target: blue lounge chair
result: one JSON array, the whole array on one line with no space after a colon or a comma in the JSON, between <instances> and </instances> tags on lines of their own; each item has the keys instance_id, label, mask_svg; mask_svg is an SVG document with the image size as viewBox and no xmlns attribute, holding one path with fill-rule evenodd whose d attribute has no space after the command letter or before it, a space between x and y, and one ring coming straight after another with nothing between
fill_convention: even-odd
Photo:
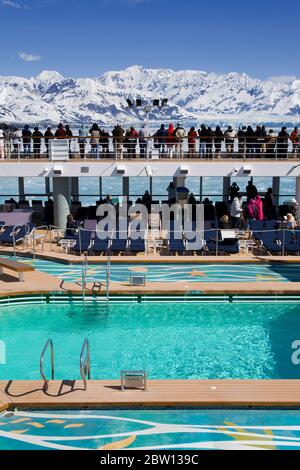
<instances>
[{"instance_id":1,"label":"blue lounge chair","mask_svg":"<svg viewBox=\"0 0 300 470\"><path fill-rule=\"evenodd\" d=\"M80 230L76 238L76 242L73 248L72 249L75 254L81 254L89 251L91 246L92 232L90 231Z\"/></svg>"},{"instance_id":2,"label":"blue lounge chair","mask_svg":"<svg viewBox=\"0 0 300 470\"><path fill-rule=\"evenodd\" d=\"M218 246L218 250L219 252L223 252L227 254L237 254L240 252L239 241L238 239L227 239L222 241L221 241Z\"/></svg>"},{"instance_id":3,"label":"blue lounge chair","mask_svg":"<svg viewBox=\"0 0 300 470\"><path fill-rule=\"evenodd\" d=\"M140 237L136 239L130 239L130 249L131 253L137 253L144 252L145 250L145 239Z\"/></svg>"},{"instance_id":4,"label":"blue lounge chair","mask_svg":"<svg viewBox=\"0 0 300 470\"><path fill-rule=\"evenodd\" d=\"M210 252L216 252L216 242L218 235L218 230L214 229L209 229L211 230L205 230L204 234L204 238L206 243L207 248L209 251Z\"/></svg>"},{"instance_id":5,"label":"blue lounge chair","mask_svg":"<svg viewBox=\"0 0 300 470\"><path fill-rule=\"evenodd\" d=\"M117 234L116 238L112 239L112 240L110 248L111 252L116 253L122 253L126 252L127 248L127 238L120 238L120 234Z\"/></svg>"},{"instance_id":6,"label":"blue lounge chair","mask_svg":"<svg viewBox=\"0 0 300 470\"><path fill-rule=\"evenodd\" d=\"M300 235L299 231L289 230L285 230L283 238L284 242L284 248L286 253L289 254L295 254L300 252Z\"/></svg>"},{"instance_id":7,"label":"blue lounge chair","mask_svg":"<svg viewBox=\"0 0 300 470\"><path fill-rule=\"evenodd\" d=\"M12 226L7 226L0 234L0 243L3 244L10 243L8 242L13 241L13 239L12 235L14 227Z\"/></svg>"},{"instance_id":8,"label":"blue lounge chair","mask_svg":"<svg viewBox=\"0 0 300 470\"><path fill-rule=\"evenodd\" d=\"M172 253L183 253L187 250L186 249L182 231L178 232L173 232L175 231L171 229L169 233L169 252Z\"/></svg>"},{"instance_id":9,"label":"blue lounge chair","mask_svg":"<svg viewBox=\"0 0 300 470\"><path fill-rule=\"evenodd\" d=\"M275 253L281 253L283 252L282 233L283 232L271 232L265 231L267 232L261 232L261 242L264 247L268 252Z\"/></svg>"},{"instance_id":10,"label":"blue lounge chair","mask_svg":"<svg viewBox=\"0 0 300 470\"><path fill-rule=\"evenodd\" d=\"M201 240L200 239L201 244L202 245L197 248L195 248L195 244L197 240L197 234L199 234L199 232L197 229L196 223L192 222L192 230L191 232L187 231L185 231L185 235L186 241L185 245L186 251L192 252L201 253L205 250L206 243L205 239Z\"/></svg>"},{"instance_id":11,"label":"blue lounge chair","mask_svg":"<svg viewBox=\"0 0 300 470\"><path fill-rule=\"evenodd\" d=\"M6 245L13 246L15 242L17 244L24 240L27 235L30 235L35 227L35 225L31 223L30 223L19 226L14 226L16 227L10 226L5 228L3 232L0 235L0 243Z\"/></svg>"},{"instance_id":12,"label":"blue lounge chair","mask_svg":"<svg viewBox=\"0 0 300 470\"><path fill-rule=\"evenodd\" d=\"M111 240L110 252L114 253L118 253L116 254L124 253L127 251L128 241L128 220L126 220L125 223L121 223L122 232L120 232L120 224L118 223L116 227L116 230ZM125 227L124 225L126 225L126 229Z\"/></svg>"},{"instance_id":13,"label":"blue lounge chair","mask_svg":"<svg viewBox=\"0 0 300 470\"><path fill-rule=\"evenodd\" d=\"M109 245L109 241L108 237L104 239L101 239L96 236L93 243L92 249L93 253L106 253L108 250Z\"/></svg>"}]
</instances>

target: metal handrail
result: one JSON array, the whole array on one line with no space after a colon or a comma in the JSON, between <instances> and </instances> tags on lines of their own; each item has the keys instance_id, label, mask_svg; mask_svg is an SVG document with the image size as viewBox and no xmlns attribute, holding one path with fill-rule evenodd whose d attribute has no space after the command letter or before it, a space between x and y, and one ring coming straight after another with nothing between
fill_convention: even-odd
<instances>
[{"instance_id":1,"label":"metal handrail","mask_svg":"<svg viewBox=\"0 0 300 470\"><path fill-rule=\"evenodd\" d=\"M46 239L48 239L49 231L49 229L47 225L41 225L43 226L35 227L33 230L32 235L32 255L34 260L35 260L35 256L36 252L35 246L36 240L35 235L38 230L46 230ZM44 248L44 243L43 246ZM42 250L43 252L43 247Z\"/></svg>"},{"instance_id":2,"label":"metal handrail","mask_svg":"<svg viewBox=\"0 0 300 470\"><path fill-rule=\"evenodd\" d=\"M87 277L88 259L87 255L85 252L84 260L82 264L82 298L84 304L85 298L85 293Z\"/></svg>"},{"instance_id":3,"label":"metal handrail","mask_svg":"<svg viewBox=\"0 0 300 470\"><path fill-rule=\"evenodd\" d=\"M51 355L51 380L54 380L55 374L55 368L54 349L54 345L52 339L48 339L41 354L40 359L40 373L45 385L46 390L47 390L49 382L49 381L46 376L44 370L44 361L45 355L49 347L50 347Z\"/></svg>"},{"instance_id":4,"label":"metal handrail","mask_svg":"<svg viewBox=\"0 0 300 470\"><path fill-rule=\"evenodd\" d=\"M106 272L106 298L107 306L109 306L110 294L110 271L111 267L110 260L110 256L107 257Z\"/></svg>"},{"instance_id":5,"label":"metal handrail","mask_svg":"<svg viewBox=\"0 0 300 470\"><path fill-rule=\"evenodd\" d=\"M84 384L84 390L88 389L87 388L87 380L90 380L91 376L91 370L90 349L90 344L88 339L86 338L84 341L81 352L80 357L80 374Z\"/></svg>"},{"instance_id":6,"label":"metal handrail","mask_svg":"<svg viewBox=\"0 0 300 470\"><path fill-rule=\"evenodd\" d=\"M26 236L28 235L29 231L29 226L26 222L25 224L19 224L14 226L12 231L13 245L13 250L14 258L16 258L16 234L18 233L18 229L23 227L24 225L26 228ZM24 237L23 239L23 250L24 248Z\"/></svg>"}]
</instances>

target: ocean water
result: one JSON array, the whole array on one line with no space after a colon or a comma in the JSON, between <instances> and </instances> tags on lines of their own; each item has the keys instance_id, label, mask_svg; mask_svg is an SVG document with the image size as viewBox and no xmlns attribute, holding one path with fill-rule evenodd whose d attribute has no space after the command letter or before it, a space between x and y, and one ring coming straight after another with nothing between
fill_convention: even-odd
<instances>
[{"instance_id":1,"label":"ocean water","mask_svg":"<svg viewBox=\"0 0 300 470\"><path fill-rule=\"evenodd\" d=\"M98 177L81 177L79 180L79 186L81 197L81 201L86 205L92 205L100 198L99 183ZM222 177L203 177L203 184L202 186L203 198L207 197L214 201L222 199L223 184ZM25 189L25 193L29 195L26 199L47 199L40 196L45 193L45 183L44 178L24 178ZM18 197L18 178L6 178L0 177L0 204L11 197ZM143 195L146 190L150 191L150 178L146 177L132 177L130 180L130 197L134 200ZM122 195L122 177L104 177L102 180L102 191L103 195L111 194L116 197ZM163 200L167 198L167 188L170 181L170 177L152 177L153 198ZM280 199L280 204L286 199L295 196L296 186L296 179L292 177L281 178ZM255 177L254 182L260 193L266 192L269 187L272 187L272 177ZM200 178L196 177L186 177L186 185L195 196L199 198L200 190ZM232 182L236 181L240 187L241 191L244 192L249 178L245 177L239 177L237 178L232 178ZM50 180L50 189L53 183Z\"/></svg>"}]
</instances>

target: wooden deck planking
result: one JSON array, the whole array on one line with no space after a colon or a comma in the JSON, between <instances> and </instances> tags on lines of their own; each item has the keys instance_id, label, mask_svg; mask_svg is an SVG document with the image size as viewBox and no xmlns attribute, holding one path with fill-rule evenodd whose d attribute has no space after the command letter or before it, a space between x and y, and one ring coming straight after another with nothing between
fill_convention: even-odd
<instances>
[{"instance_id":1,"label":"wooden deck planking","mask_svg":"<svg viewBox=\"0 0 300 470\"><path fill-rule=\"evenodd\" d=\"M6 381L0 381L0 406L24 408L38 407L79 408L135 406L133 407L150 406L163 407L167 406L220 407L260 406L265 407L300 407L300 380L259 380L253 381L231 380L193 380L189 381L181 380L170 380L166 381L149 381L147 391L134 390L128 391L120 391L120 381L88 381L88 389L84 392L82 382L76 381L74 392L70 386L70 382L65 384L60 394L61 381L51 382L47 392L43 392L43 383L39 381L14 381L10 383Z\"/></svg>"}]
</instances>

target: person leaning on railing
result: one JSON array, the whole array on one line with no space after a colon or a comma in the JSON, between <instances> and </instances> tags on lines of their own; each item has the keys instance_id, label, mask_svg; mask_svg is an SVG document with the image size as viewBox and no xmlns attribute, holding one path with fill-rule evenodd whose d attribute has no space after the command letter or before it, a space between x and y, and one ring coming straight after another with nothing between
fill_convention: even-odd
<instances>
[{"instance_id":1,"label":"person leaning on railing","mask_svg":"<svg viewBox=\"0 0 300 470\"><path fill-rule=\"evenodd\" d=\"M123 144L125 131L120 125L116 125L112 131L113 141L114 150L116 159L120 159L123 158Z\"/></svg>"},{"instance_id":2,"label":"person leaning on railing","mask_svg":"<svg viewBox=\"0 0 300 470\"><path fill-rule=\"evenodd\" d=\"M214 134L214 141L216 157L217 159L221 158L222 143L224 139L224 135L220 127L221 126L216 126L216 128Z\"/></svg>"},{"instance_id":3,"label":"person leaning on railing","mask_svg":"<svg viewBox=\"0 0 300 470\"><path fill-rule=\"evenodd\" d=\"M4 136L3 131L4 130L0 129L0 158L2 161L5 157L5 153Z\"/></svg>"},{"instance_id":4,"label":"person leaning on railing","mask_svg":"<svg viewBox=\"0 0 300 470\"><path fill-rule=\"evenodd\" d=\"M154 148L158 149L159 153L159 156L163 157L165 154L166 146L166 142L167 136L168 134L164 124L162 124L160 128L161 129L158 129L156 133L152 136L154 140Z\"/></svg>"},{"instance_id":5,"label":"person leaning on railing","mask_svg":"<svg viewBox=\"0 0 300 470\"><path fill-rule=\"evenodd\" d=\"M141 127L141 128L138 133L139 141L140 154L140 158L144 158L146 156L147 152L147 143L146 126L143 124Z\"/></svg>"},{"instance_id":6,"label":"person leaning on railing","mask_svg":"<svg viewBox=\"0 0 300 470\"><path fill-rule=\"evenodd\" d=\"M177 124L174 134L176 139L177 153L178 158L183 158L183 146L185 135L185 129L179 124Z\"/></svg>"},{"instance_id":7,"label":"person leaning on railing","mask_svg":"<svg viewBox=\"0 0 300 470\"><path fill-rule=\"evenodd\" d=\"M279 157L283 158L287 158L288 150L288 145L289 135L287 131L287 127L282 127L281 131L278 133L277 142L277 152Z\"/></svg>"},{"instance_id":8,"label":"person leaning on railing","mask_svg":"<svg viewBox=\"0 0 300 470\"><path fill-rule=\"evenodd\" d=\"M92 127L89 131L91 138L90 137L91 151L92 157L98 159L99 157L99 145L101 133L101 131L99 127L95 122Z\"/></svg>"},{"instance_id":9,"label":"person leaning on railing","mask_svg":"<svg viewBox=\"0 0 300 470\"><path fill-rule=\"evenodd\" d=\"M228 126L228 128L224 135L225 137L225 141L226 149L227 153L233 153L234 151L234 141L236 137L236 133L232 127L233 126Z\"/></svg>"},{"instance_id":10,"label":"person leaning on railing","mask_svg":"<svg viewBox=\"0 0 300 470\"><path fill-rule=\"evenodd\" d=\"M44 140L46 148L47 157L50 158L50 146L49 141L54 138L54 133L53 135L51 127L48 127L44 134Z\"/></svg>"},{"instance_id":11,"label":"person leaning on railing","mask_svg":"<svg viewBox=\"0 0 300 470\"><path fill-rule=\"evenodd\" d=\"M85 148L87 140L86 141L87 134L87 130L86 130L84 125L81 125L79 129L79 133L78 142L79 146L80 158L83 159L85 158Z\"/></svg>"},{"instance_id":12,"label":"person leaning on railing","mask_svg":"<svg viewBox=\"0 0 300 470\"><path fill-rule=\"evenodd\" d=\"M61 122L58 126L58 127L55 133L55 138L58 139L66 139L67 136L65 128Z\"/></svg>"},{"instance_id":13,"label":"person leaning on railing","mask_svg":"<svg viewBox=\"0 0 300 470\"><path fill-rule=\"evenodd\" d=\"M238 150L240 154L244 155L246 147L246 126L242 126L244 127L238 129L237 135L238 141Z\"/></svg>"},{"instance_id":14,"label":"person leaning on railing","mask_svg":"<svg viewBox=\"0 0 300 470\"><path fill-rule=\"evenodd\" d=\"M273 157L276 149L276 143L277 139L275 134L273 130L271 129L270 129L266 137L266 153L267 157Z\"/></svg>"},{"instance_id":15,"label":"person leaning on railing","mask_svg":"<svg viewBox=\"0 0 300 470\"><path fill-rule=\"evenodd\" d=\"M290 139L292 143L293 147L293 152L296 156L298 155L300 142L299 136L299 132L298 127L295 127L293 131L290 136Z\"/></svg>"},{"instance_id":16,"label":"person leaning on railing","mask_svg":"<svg viewBox=\"0 0 300 470\"><path fill-rule=\"evenodd\" d=\"M195 129L195 127L191 127L190 131L188 133L188 142L189 156L191 157L195 157L196 155L196 145L197 133Z\"/></svg>"},{"instance_id":17,"label":"person leaning on railing","mask_svg":"<svg viewBox=\"0 0 300 470\"><path fill-rule=\"evenodd\" d=\"M102 149L102 155L104 156L109 154L109 140L110 136L109 132L105 131L106 130L101 130L101 134L100 141Z\"/></svg>"},{"instance_id":18,"label":"person leaning on railing","mask_svg":"<svg viewBox=\"0 0 300 470\"><path fill-rule=\"evenodd\" d=\"M213 145L215 134L211 127L209 127L207 128L206 145L206 154L207 158L211 159L213 156Z\"/></svg>"},{"instance_id":19,"label":"person leaning on railing","mask_svg":"<svg viewBox=\"0 0 300 470\"><path fill-rule=\"evenodd\" d=\"M11 157L11 134L9 129L8 128L4 128L3 130L4 144L5 159L10 159Z\"/></svg>"},{"instance_id":20,"label":"person leaning on railing","mask_svg":"<svg viewBox=\"0 0 300 470\"><path fill-rule=\"evenodd\" d=\"M33 140L33 144L34 158L40 158L41 148L41 139L44 137L42 132L41 131L40 132L38 127L35 127L32 136Z\"/></svg>"},{"instance_id":21,"label":"person leaning on railing","mask_svg":"<svg viewBox=\"0 0 300 470\"><path fill-rule=\"evenodd\" d=\"M22 129L23 148L24 156L28 158L30 158L31 153L31 149L32 133L30 129L29 125L25 125L23 131Z\"/></svg>"},{"instance_id":22,"label":"person leaning on railing","mask_svg":"<svg viewBox=\"0 0 300 470\"><path fill-rule=\"evenodd\" d=\"M11 138L13 146L13 152L15 159L19 153L21 141L21 133L18 128L11 134Z\"/></svg>"}]
</instances>

